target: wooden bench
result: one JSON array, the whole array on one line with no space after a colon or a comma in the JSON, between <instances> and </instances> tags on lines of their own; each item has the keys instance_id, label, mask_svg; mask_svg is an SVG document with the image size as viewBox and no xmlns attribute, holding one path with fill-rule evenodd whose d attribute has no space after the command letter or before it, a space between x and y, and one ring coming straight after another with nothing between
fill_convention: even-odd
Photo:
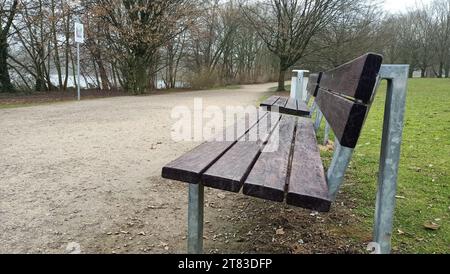
<instances>
[{"instance_id":1,"label":"wooden bench","mask_svg":"<svg viewBox=\"0 0 450 274\"><path fill-rule=\"evenodd\" d=\"M276 202L285 202L289 205L324 212L329 211L343 180L345 172L359 138L375 94L382 62L382 56L375 54L367 54L359 58L332 70L310 76L307 89L310 96L315 98L315 103L336 135L336 152L327 174L322 163L318 146L314 124L310 117L311 113L305 102L292 98L273 96L261 104L261 110L255 119L243 121L246 126L242 127L235 126L232 130L237 130L236 140L217 142L206 142L165 166L162 171L162 177L191 184L189 204L189 231L188 246L191 253L202 253L203 213L203 186L236 193L241 192L246 195ZM278 145L276 149L268 152L264 150L274 144Z\"/></svg>"}]
</instances>

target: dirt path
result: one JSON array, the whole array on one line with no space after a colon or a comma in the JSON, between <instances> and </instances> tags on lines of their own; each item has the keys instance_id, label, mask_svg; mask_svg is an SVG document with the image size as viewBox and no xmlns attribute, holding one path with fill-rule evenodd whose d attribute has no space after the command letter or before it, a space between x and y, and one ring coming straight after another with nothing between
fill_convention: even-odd
<instances>
[{"instance_id":1,"label":"dirt path","mask_svg":"<svg viewBox=\"0 0 450 274\"><path fill-rule=\"evenodd\" d=\"M180 105L192 106L194 97L202 97L206 105L218 106L255 104L273 84L245 86L238 90L220 90L176 93L143 97L124 97L54 104L22 108L0 110L0 253L64 253L68 242L80 243L82 253L180 253L186 250L185 244L187 205L187 185L160 179L160 172L163 165L195 147L196 143L174 143L170 137L172 121L169 115L173 106ZM299 215L292 215L293 210L277 204L269 204L237 195L226 194L225 198L212 190L206 190L207 199L205 235L207 252L297 252L319 252L323 249L306 249L291 244L306 242L308 238L317 240L314 235L297 235L301 230L280 235L280 239L273 238L274 230L281 227L288 231L297 225L288 224L296 221ZM323 223L313 215L313 222ZM268 249L267 241L274 243ZM308 212L300 212L305 216L310 216ZM257 213L262 207L265 213Z\"/></svg>"}]
</instances>

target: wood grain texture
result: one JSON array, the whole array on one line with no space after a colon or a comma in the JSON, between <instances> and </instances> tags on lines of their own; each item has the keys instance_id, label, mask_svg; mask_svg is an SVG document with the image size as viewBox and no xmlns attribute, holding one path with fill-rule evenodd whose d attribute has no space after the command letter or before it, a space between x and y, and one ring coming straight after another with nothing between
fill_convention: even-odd
<instances>
[{"instance_id":1,"label":"wood grain texture","mask_svg":"<svg viewBox=\"0 0 450 274\"><path fill-rule=\"evenodd\" d=\"M251 128L255 128L259 118L255 117L246 117L246 119L242 120L228 128L227 128L225 132L234 132L237 139L233 141L217 142L216 141L203 143L184 155L163 167L162 172L162 178L169 179L193 184L197 184L200 182L201 176L205 171L229 150L232 146L236 144L238 138L242 138ZM263 112L260 119L262 119L268 114ZM223 131L219 134L225 134Z\"/></svg>"},{"instance_id":2,"label":"wood grain texture","mask_svg":"<svg viewBox=\"0 0 450 274\"><path fill-rule=\"evenodd\" d=\"M281 97L271 106L273 107L269 110L273 111L277 109L275 108L281 109L285 107L288 102L288 98L286 97Z\"/></svg>"},{"instance_id":3,"label":"wood grain texture","mask_svg":"<svg viewBox=\"0 0 450 274\"><path fill-rule=\"evenodd\" d=\"M366 105L363 105L324 90L320 89L317 96L316 101L321 111L330 125L341 144L343 146L350 148L355 148L361 133L363 125L369 109Z\"/></svg>"},{"instance_id":4,"label":"wood grain texture","mask_svg":"<svg viewBox=\"0 0 450 274\"><path fill-rule=\"evenodd\" d=\"M310 111L307 105L302 101L298 101L292 98L273 96L265 101L260 105L264 110L271 111L277 111L282 114L292 115L293 116L305 117L309 117Z\"/></svg>"},{"instance_id":5,"label":"wood grain texture","mask_svg":"<svg viewBox=\"0 0 450 274\"><path fill-rule=\"evenodd\" d=\"M331 91L335 93L342 94L363 101L363 103L368 104L372 97L378 74L380 70L383 59L381 55L370 53L367 54L347 63L336 68L323 73L320 83L320 88Z\"/></svg>"},{"instance_id":6,"label":"wood grain texture","mask_svg":"<svg viewBox=\"0 0 450 274\"><path fill-rule=\"evenodd\" d=\"M215 163L200 177L203 185L214 188L229 191L236 193L240 191L244 182L261 152L265 143L269 140L270 134L277 125L279 121L279 117L273 124L271 121L270 115L266 115L258 124L258 126L253 128L239 141L231 148Z\"/></svg>"},{"instance_id":7,"label":"wood grain texture","mask_svg":"<svg viewBox=\"0 0 450 274\"><path fill-rule=\"evenodd\" d=\"M281 96L272 96L266 100L262 103L259 105L262 107L270 107L276 103L280 97Z\"/></svg>"},{"instance_id":8,"label":"wood grain texture","mask_svg":"<svg viewBox=\"0 0 450 274\"><path fill-rule=\"evenodd\" d=\"M250 196L278 202L283 202L285 197L285 191L288 175L289 165L289 161L297 118L290 116L283 116L279 124L274 132L279 132L279 134L274 133L268 143L278 143L278 149L273 152L263 152L258 159L246 180L244 184L243 193Z\"/></svg>"},{"instance_id":9,"label":"wood grain texture","mask_svg":"<svg viewBox=\"0 0 450 274\"><path fill-rule=\"evenodd\" d=\"M296 99L292 98L288 98L288 100L284 108L281 108L286 110L284 111L288 111L291 110L295 112L298 110L298 104Z\"/></svg>"},{"instance_id":10,"label":"wood grain texture","mask_svg":"<svg viewBox=\"0 0 450 274\"><path fill-rule=\"evenodd\" d=\"M198 184L200 181L200 177L203 172L207 170L207 168L220 158L235 142L207 142L209 143L204 143L172 162L163 167L162 174L163 178L194 184Z\"/></svg>"},{"instance_id":11,"label":"wood grain texture","mask_svg":"<svg viewBox=\"0 0 450 274\"><path fill-rule=\"evenodd\" d=\"M322 75L322 72L320 72L315 74L310 74L308 83L307 88L307 90L308 94L316 98L318 90Z\"/></svg>"},{"instance_id":12,"label":"wood grain texture","mask_svg":"<svg viewBox=\"0 0 450 274\"><path fill-rule=\"evenodd\" d=\"M299 118L295 138L295 143L293 153L288 187L287 202L290 205L323 212L328 212L331 206L331 202L328 198L328 190L324 170L319 151L312 121L305 118Z\"/></svg>"},{"instance_id":13,"label":"wood grain texture","mask_svg":"<svg viewBox=\"0 0 450 274\"><path fill-rule=\"evenodd\" d=\"M287 103L285 107L280 108L280 113L290 115L302 117L307 117L310 115L310 111L306 104L302 101L298 101L292 98L289 98Z\"/></svg>"}]
</instances>

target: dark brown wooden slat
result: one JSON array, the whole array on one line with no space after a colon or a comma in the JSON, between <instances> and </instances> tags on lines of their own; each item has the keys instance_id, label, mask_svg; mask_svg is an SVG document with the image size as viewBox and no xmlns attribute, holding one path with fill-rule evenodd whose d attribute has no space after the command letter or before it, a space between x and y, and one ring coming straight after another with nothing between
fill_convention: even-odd
<instances>
[{"instance_id":1,"label":"dark brown wooden slat","mask_svg":"<svg viewBox=\"0 0 450 274\"><path fill-rule=\"evenodd\" d=\"M381 55L369 53L334 69L323 73L319 88L324 89L348 96L362 101L366 104L369 103L372 97L377 78L383 59Z\"/></svg>"},{"instance_id":2,"label":"dark brown wooden slat","mask_svg":"<svg viewBox=\"0 0 450 274\"><path fill-rule=\"evenodd\" d=\"M283 116L279 124L275 130L268 143L274 142L279 144L278 150L271 152L263 152L258 159L246 180L244 184L243 193L246 195L278 202L283 202L285 197L285 191L288 173L289 158L294 137L294 132L297 119L296 117L288 116Z\"/></svg>"},{"instance_id":3,"label":"dark brown wooden slat","mask_svg":"<svg viewBox=\"0 0 450 274\"><path fill-rule=\"evenodd\" d=\"M162 168L162 178L169 179L194 184L199 184L201 177L201 175L229 149L236 144L236 141L229 140L224 142L209 142L203 143L174 161ZM247 118L238 122L221 134L231 131L236 132L236 139L242 138L244 134L256 125L258 118L254 117L247 117ZM262 120L268 113L264 113L265 114L259 114Z\"/></svg>"},{"instance_id":4,"label":"dark brown wooden slat","mask_svg":"<svg viewBox=\"0 0 450 274\"><path fill-rule=\"evenodd\" d=\"M270 135L265 134L271 132L277 125L279 121L279 117L275 123L270 123L271 119L271 115L267 115L259 121L258 126L251 129L242 140L238 142L229 150L214 164L201 176L201 180L204 186L234 192L239 192L247 176L259 155L263 147L263 145L268 139Z\"/></svg>"},{"instance_id":5,"label":"dark brown wooden slat","mask_svg":"<svg viewBox=\"0 0 450 274\"><path fill-rule=\"evenodd\" d=\"M318 90L322 75L322 72L315 74L310 74L308 83L307 88L308 94L312 95L310 96L316 97L317 95Z\"/></svg>"},{"instance_id":6,"label":"dark brown wooden slat","mask_svg":"<svg viewBox=\"0 0 450 274\"><path fill-rule=\"evenodd\" d=\"M298 109L298 107L297 100L293 98L288 98L288 100L285 106L285 107L281 108L284 109L286 111L292 110L295 113Z\"/></svg>"},{"instance_id":7,"label":"dark brown wooden slat","mask_svg":"<svg viewBox=\"0 0 450 274\"><path fill-rule=\"evenodd\" d=\"M331 202L328 197L328 190L323 165L320 156L320 152L317 145L317 141L312 121L306 118L299 118L295 138L294 152L293 154L288 186L287 203L290 205L323 212L328 212L331 206Z\"/></svg>"},{"instance_id":8,"label":"dark brown wooden slat","mask_svg":"<svg viewBox=\"0 0 450 274\"><path fill-rule=\"evenodd\" d=\"M262 103L261 104L260 106L263 107L270 107L276 103L279 99L281 97L277 96L272 96L266 100Z\"/></svg>"},{"instance_id":9,"label":"dark brown wooden slat","mask_svg":"<svg viewBox=\"0 0 450 274\"><path fill-rule=\"evenodd\" d=\"M309 116L310 114L310 110L306 103L302 101L298 101L298 112L302 115L297 115L300 116Z\"/></svg>"},{"instance_id":10,"label":"dark brown wooden slat","mask_svg":"<svg viewBox=\"0 0 450 274\"><path fill-rule=\"evenodd\" d=\"M280 97L272 106L271 110L275 110L273 109L276 108L280 109L285 107L288 102L288 98L286 97Z\"/></svg>"},{"instance_id":11,"label":"dark brown wooden slat","mask_svg":"<svg viewBox=\"0 0 450 274\"><path fill-rule=\"evenodd\" d=\"M280 113L285 114L291 115L295 116L306 117L310 115L310 113L309 109L304 102L295 100L296 99L290 98L289 98L287 103L285 107L281 107L280 109Z\"/></svg>"},{"instance_id":12,"label":"dark brown wooden slat","mask_svg":"<svg viewBox=\"0 0 450 274\"><path fill-rule=\"evenodd\" d=\"M176 160L170 163L163 168L162 173L163 178L194 184L199 184L201 174L213 163L223 155L225 151L231 147L236 142L207 142L209 143L204 143L185 154Z\"/></svg>"},{"instance_id":13,"label":"dark brown wooden slat","mask_svg":"<svg viewBox=\"0 0 450 274\"><path fill-rule=\"evenodd\" d=\"M316 101L320 108L341 144L343 146L350 148L356 147L357 142L360 136L364 122L368 112L368 107L362 104L356 103L343 97L337 95L324 90L320 89L317 96Z\"/></svg>"}]
</instances>

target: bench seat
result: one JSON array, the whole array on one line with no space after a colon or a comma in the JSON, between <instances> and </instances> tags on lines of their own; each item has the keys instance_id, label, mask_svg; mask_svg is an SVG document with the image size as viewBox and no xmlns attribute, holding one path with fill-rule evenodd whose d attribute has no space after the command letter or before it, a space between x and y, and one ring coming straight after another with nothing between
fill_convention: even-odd
<instances>
[{"instance_id":1,"label":"bench seat","mask_svg":"<svg viewBox=\"0 0 450 274\"><path fill-rule=\"evenodd\" d=\"M310 110L305 102L297 100L293 98L290 98L278 96L272 96L259 105L260 107L268 111L276 111L284 114L302 117L310 117Z\"/></svg>"},{"instance_id":2,"label":"bench seat","mask_svg":"<svg viewBox=\"0 0 450 274\"><path fill-rule=\"evenodd\" d=\"M163 178L194 184L202 183L204 186L236 193L241 192L246 195L278 202L286 202L290 205L323 212L329 212L332 203L328 197L328 188L312 122L309 118L296 117L288 115L277 115L275 122L270 112L263 112L257 122L248 125L235 142L206 142L164 167L162 173ZM256 140L250 136L257 136Z\"/></svg>"}]
</instances>

